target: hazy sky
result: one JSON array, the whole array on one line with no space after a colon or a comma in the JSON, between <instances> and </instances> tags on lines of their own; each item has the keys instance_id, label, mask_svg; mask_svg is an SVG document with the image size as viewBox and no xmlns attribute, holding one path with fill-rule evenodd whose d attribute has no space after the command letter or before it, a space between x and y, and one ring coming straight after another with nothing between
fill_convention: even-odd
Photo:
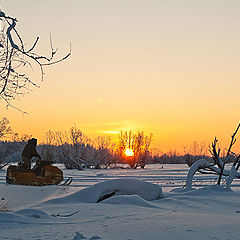
<instances>
[{"instance_id":1,"label":"hazy sky","mask_svg":"<svg viewBox=\"0 0 240 240\"><path fill-rule=\"evenodd\" d=\"M30 116L23 116L14 109L7 110L1 105L1 115L8 117L14 130L20 133L28 133L43 140L44 133L50 130L66 130L75 124L85 133L91 137L106 134L112 134L120 129L142 130L154 134L153 146L158 147L165 151L169 149L179 149L195 140L200 142L204 141L208 144L217 135L222 145L227 144L240 119L240 99L239 95L240 83L240 1L232 0L171 1L151 0L84 0L41 0L0 0L1 7L7 14L18 18L18 28L26 43L30 46L36 36L40 36L41 40L38 49L41 53L48 53L49 46L48 41L49 33L52 33L55 47L59 47L59 58L68 51L70 41L72 45L72 56L64 62L46 69L46 77L40 88L13 104L28 112ZM40 77L36 67L33 79L39 81ZM239 140L235 147L240 147Z\"/></svg>"}]
</instances>

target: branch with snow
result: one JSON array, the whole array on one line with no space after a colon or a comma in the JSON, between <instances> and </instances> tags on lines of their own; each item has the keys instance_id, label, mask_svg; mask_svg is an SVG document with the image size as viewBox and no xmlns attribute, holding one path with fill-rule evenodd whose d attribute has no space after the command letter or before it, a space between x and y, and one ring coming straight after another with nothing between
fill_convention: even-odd
<instances>
[{"instance_id":1,"label":"branch with snow","mask_svg":"<svg viewBox=\"0 0 240 240\"><path fill-rule=\"evenodd\" d=\"M185 186L186 190L191 190L192 188L192 182L194 174L200 169L205 169L206 167L210 167L211 165L208 161L204 159L199 159L201 160L196 161L191 167L188 172L186 181L186 185Z\"/></svg>"},{"instance_id":2,"label":"branch with snow","mask_svg":"<svg viewBox=\"0 0 240 240\"><path fill-rule=\"evenodd\" d=\"M227 177L226 184L226 188L230 188L232 182L235 177L240 179L240 173L237 172L240 166L240 155L233 154L235 158L235 160L230 171L224 169L225 165L230 154L232 154L231 148L235 144L236 140L236 138L235 137L240 127L240 123L239 123L235 131L231 137L231 141L226 153L225 157L220 158L220 147L217 151L217 143L218 141L216 137L212 143L212 149L209 149L210 153L212 154L213 164L209 163L206 159L201 159L194 163L189 170L188 173L186 181L186 189L188 190L192 189L192 180L194 175L197 171L204 174L215 174L219 175L217 184L220 185L221 180L223 175Z\"/></svg>"}]
</instances>

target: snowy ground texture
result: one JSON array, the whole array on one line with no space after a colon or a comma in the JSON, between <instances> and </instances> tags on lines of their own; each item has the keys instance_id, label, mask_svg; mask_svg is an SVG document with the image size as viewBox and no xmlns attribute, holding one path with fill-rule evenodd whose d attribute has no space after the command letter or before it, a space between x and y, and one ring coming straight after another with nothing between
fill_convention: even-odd
<instances>
[{"instance_id":1,"label":"snowy ground texture","mask_svg":"<svg viewBox=\"0 0 240 240\"><path fill-rule=\"evenodd\" d=\"M55 186L37 187L9 185L5 183L5 170L0 171L0 239L39 239L65 239L69 240L94 239L117 240L169 240L175 239L180 240L199 239L203 240L211 239L240 240L240 184L239 180L234 180L232 190L227 190L222 187L216 186L216 176L196 174L193 181L195 189L188 191L183 190L188 169L186 165L148 165L146 169L90 170L79 171L75 170L63 170L65 178L72 176L74 180L71 186ZM103 199L111 194L110 198Z\"/></svg>"}]
</instances>

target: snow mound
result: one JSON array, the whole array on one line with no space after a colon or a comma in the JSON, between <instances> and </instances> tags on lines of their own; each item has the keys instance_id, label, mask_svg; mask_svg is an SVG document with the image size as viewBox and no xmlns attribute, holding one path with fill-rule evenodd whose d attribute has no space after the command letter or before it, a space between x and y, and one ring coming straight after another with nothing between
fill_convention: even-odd
<instances>
[{"instance_id":1,"label":"snow mound","mask_svg":"<svg viewBox=\"0 0 240 240\"><path fill-rule=\"evenodd\" d=\"M145 200L137 195L120 195L118 196L114 196L105 200L102 201L102 203L109 204L125 204L138 206L142 207L155 208L161 208L159 207L158 207Z\"/></svg>"},{"instance_id":2,"label":"snow mound","mask_svg":"<svg viewBox=\"0 0 240 240\"><path fill-rule=\"evenodd\" d=\"M40 187L38 186L14 185L8 184L7 184L0 184L0 199L3 197L7 200L8 204L8 209L16 209L29 208L30 205L39 203L43 201L45 201L50 198L52 198L53 195L58 194L59 188L58 186L54 185ZM1 206L1 202L0 200L0 204Z\"/></svg>"},{"instance_id":3,"label":"snow mound","mask_svg":"<svg viewBox=\"0 0 240 240\"><path fill-rule=\"evenodd\" d=\"M22 209L17 211L11 212L0 212L0 223L4 223L8 222L15 223L30 223L37 222L40 220L38 219L45 220L54 219L53 217L49 216L46 212L36 209Z\"/></svg>"},{"instance_id":4,"label":"snow mound","mask_svg":"<svg viewBox=\"0 0 240 240\"><path fill-rule=\"evenodd\" d=\"M22 209L20 210L14 212L14 213L22 216L34 218L50 218L50 217L46 212L36 209Z\"/></svg>"},{"instance_id":5,"label":"snow mound","mask_svg":"<svg viewBox=\"0 0 240 240\"><path fill-rule=\"evenodd\" d=\"M13 222L20 222L22 221L21 216L18 215L11 212L0 212L0 223Z\"/></svg>"},{"instance_id":6,"label":"snow mound","mask_svg":"<svg viewBox=\"0 0 240 240\"><path fill-rule=\"evenodd\" d=\"M147 201L155 200L159 199L163 197L162 188L158 185L151 183L135 179L115 179L95 184L87 188L81 190L73 194L63 197L50 200L45 203L54 204L70 204L76 202L94 203L99 202L103 200L112 196L121 195L137 195Z\"/></svg>"}]
</instances>

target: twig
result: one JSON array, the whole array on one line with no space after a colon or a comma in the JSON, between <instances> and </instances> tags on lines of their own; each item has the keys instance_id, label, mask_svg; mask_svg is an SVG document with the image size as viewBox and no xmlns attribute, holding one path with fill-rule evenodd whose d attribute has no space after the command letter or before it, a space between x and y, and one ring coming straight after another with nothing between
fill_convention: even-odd
<instances>
[{"instance_id":1,"label":"twig","mask_svg":"<svg viewBox=\"0 0 240 240\"><path fill-rule=\"evenodd\" d=\"M59 214L61 213L56 214L52 214L51 216L56 217L70 217L80 212L78 211L75 212L70 214Z\"/></svg>"}]
</instances>

